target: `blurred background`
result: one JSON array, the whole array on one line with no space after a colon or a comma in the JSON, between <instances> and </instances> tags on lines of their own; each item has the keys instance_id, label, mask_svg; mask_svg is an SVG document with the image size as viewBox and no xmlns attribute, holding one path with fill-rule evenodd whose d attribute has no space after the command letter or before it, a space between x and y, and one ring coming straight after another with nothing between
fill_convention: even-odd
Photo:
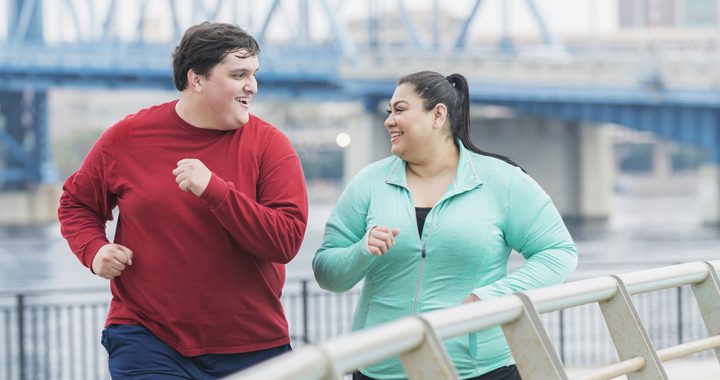
<instances>
[{"instance_id":1,"label":"blurred background","mask_svg":"<svg viewBox=\"0 0 720 380\"><path fill-rule=\"evenodd\" d=\"M325 221L344 184L362 167L389 154L389 140L383 125L386 106L399 76L421 70L464 74L471 84L473 140L482 149L507 155L524 167L552 197L578 243L580 263L574 279L691 261L717 259L720 239L720 0L422 0L252 0L0 0L0 379L106 377L97 338L108 302L107 284L80 265L60 235L55 213L62 183L77 168L99 134L129 113L178 97L171 80L171 53L186 27L205 20L233 22L247 29L261 43L259 89L250 111L286 132L301 157L310 194L310 218L306 238L298 257L288 265L287 309L297 343L320 340L347 331L355 295L332 296L315 288L310 261L320 243ZM640 313L652 314L662 307L677 318L656 328L676 343L703 332L702 326L689 320L694 314L689 293L678 292L647 301L656 305ZM579 354L564 359L577 365L605 357L592 350L573 348ZM560 340L562 325L553 319L554 332ZM574 326L592 324L585 315ZM77 356L70 356L63 347L76 348ZM577 334L578 339L598 339Z\"/></svg>"}]
</instances>

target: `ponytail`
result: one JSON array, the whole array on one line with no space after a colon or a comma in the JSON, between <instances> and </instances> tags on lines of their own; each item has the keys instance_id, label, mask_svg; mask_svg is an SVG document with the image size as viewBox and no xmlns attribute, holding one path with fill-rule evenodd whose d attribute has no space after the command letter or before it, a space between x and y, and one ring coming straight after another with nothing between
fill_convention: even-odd
<instances>
[{"instance_id":1,"label":"ponytail","mask_svg":"<svg viewBox=\"0 0 720 380\"><path fill-rule=\"evenodd\" d=\"M512 160L506 156L485 151L479 148L471 141L470 134L471 123L470 122L470 105L469 88L467 80L463 75L455 73L445 77L459 94L458 107L453 108L460 112L450 113L451 123L451 129L454 137L459 140L468 149L479 154L492 157L499 159L519 168L525 172L525 170Z\"/></svg>"}]
</instances>

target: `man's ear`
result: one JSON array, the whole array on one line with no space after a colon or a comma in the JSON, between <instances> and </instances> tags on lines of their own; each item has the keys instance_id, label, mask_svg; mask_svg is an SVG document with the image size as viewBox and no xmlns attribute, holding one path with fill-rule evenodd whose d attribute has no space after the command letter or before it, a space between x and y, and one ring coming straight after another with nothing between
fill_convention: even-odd
<instances>
[{"instance_id":1,"label":"man's ear","mask_svg":"<svg viewBox=\"0 0 720 380\"><path fill-rule=\"evenodd\" d=\"M193 69L188 69L187 76L188 86L191 91L199 93L202 93L203 76L196 73Z\"/></svg>"},{"instance_id":2,"label":"man's ear","mask_svg":"<svg viewBox=\"0 0 720 380\"><path fill-rule=\"evenodd\" d=\"M438 128L442 128L445 124L447 120L448 116L448 110L446 105L442 103L438 103L432 110L433 118L434 124L433 122L433 127Z\"/></svg>"}]
</instances>

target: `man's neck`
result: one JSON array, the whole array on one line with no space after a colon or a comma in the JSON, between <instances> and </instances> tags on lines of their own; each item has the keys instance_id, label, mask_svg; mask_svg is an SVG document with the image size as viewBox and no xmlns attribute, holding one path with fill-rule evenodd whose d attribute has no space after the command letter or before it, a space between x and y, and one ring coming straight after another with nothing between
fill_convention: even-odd
<instances>
[{"instance_id":1,"label":"man's neck","mask_svg":"<svg viewBox=\"0 0 720 380\"><path fill-rule=\"evenodd\" d=\"M182 92L179 101L176 103L175 108L176 112L180 118L189 124L197 128L204 129L218 129L212 127L212 124L204 114L201 107L197 107L193 99Z\"/></svg>"}]
</instances>

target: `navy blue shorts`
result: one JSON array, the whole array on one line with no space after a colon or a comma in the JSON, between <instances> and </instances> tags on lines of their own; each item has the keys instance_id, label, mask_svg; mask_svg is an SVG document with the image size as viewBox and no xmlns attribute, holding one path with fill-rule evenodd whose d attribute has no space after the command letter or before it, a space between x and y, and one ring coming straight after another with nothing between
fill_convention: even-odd
<instances>
[{"instance_id":1,"label":"navy blue shorts","mask_svg":"<svg viewBox=\"0 0 720 380\"><path fill-rule=\"evenodd\" d=\"M246 353L232 354L208 354L191 357L185 357L159 339L142 325L110 325L102 333L101 343L109 353L109 369L113 379L195 379L199 380L214 379L226 376L291 350L290 344L268 349Z\"/></svg>"}]
</instances>

